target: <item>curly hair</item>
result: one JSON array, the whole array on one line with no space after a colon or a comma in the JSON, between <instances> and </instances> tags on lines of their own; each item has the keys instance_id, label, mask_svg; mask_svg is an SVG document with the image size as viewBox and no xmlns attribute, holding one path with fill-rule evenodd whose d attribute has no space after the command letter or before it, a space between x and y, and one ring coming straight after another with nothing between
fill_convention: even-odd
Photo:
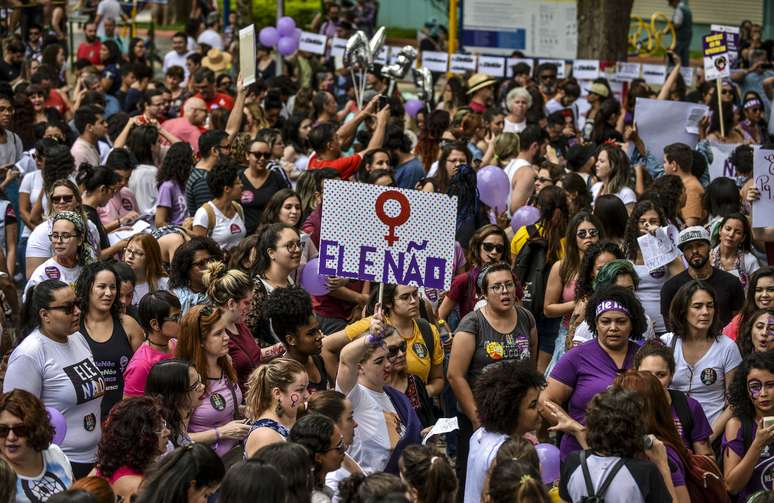
<instances>
[{"instance_id":1,"label":"curly hair","mask_svg":"<svg viewBox=\"0 0 774 503\"><path fill-rule=\"evenodd\" d=\"M0 395L0 412L6 411L20 419L29 430L29 434L27 438L28 443L34 450L39 452L47 449L53 440L55 432L44 404L38 397L23 389L15 389L7 393Z\"/></svg>"},{"instance_id":2,"label":"curly hair","mask_svg":"<svg viewBox=\"0 0 774 503\"><path fill-rule=\"evenodd\" d=\"M54 182L61 179L69 179L75 170L74 159L68 147L64 145L54 145L46 150L45 164L42 171L43 183L43 187L46 192L49 192Z\"/></svg>"},{"instance_id":3,"label":"curly hair","mask_svg":"<svg viewBox=\"0 0 774 503\"><path fill-rule=\"evenodd\" d=\"M317 454L323 455L330 450L331 438L336 428L335 422L330 418L321 414L313 413L303 417L296 422L291 429L288 436L288 441L301 445L307 449L315 474L315 485L318 489L322 488L325 474L320 472L322 468L316 457Z\"/></svg>"},{"instance_id":4,"label":"curly hair","mask_svg":"<svg viewBox=\"0 0 774 503\"><path fill-rule=\"evenodd\" d=\"M590 448L597 453L607 456L618 456L628 458L636 457L644 451L644 442L643 438L646 433L643 400L636 391L610 388L596 395L590 401L586 418L587 426L587 441Z\"/></svg>"},{"instance_id":5,"label":"curly hair","mask_svg":"<svg viewBox=\"0 0 774 503\"><path fill-rule=\"evenodd\" d=\"M654 211L658 214L659 222L659 226L664 226L668 223L666 215L659 205L653 200L645 200L637 203L627 221L624 236L623 248L626 259L633 261L637 258L640 248L637 240L640 236L639 223L640 218L648 211Z\"/></svg>"},{"instance_id":6,"label":"curly hair","mask_svg":"<svg viewBox=\"0 0 774 503\"><path fill-rule=\"evenodd\" d=\"M644 195L642 199L649 199L657 202L657 207L661 208L668 222L673 223L678 223L678 212L682 206L681 202L685 189L681 178L678 175L666 174L655 179L650 192Z\"/></svg>"},{"instance_id":7,"label":"curly hair","mask_svg":"<svg viewBox=\"0 0 774 503\"><path fill-rule=\"evenodd\" d=\"M576 283L576 299L583 299L588 298L594 291L593 284L596 274L594 270L597 259L602 253L607 253L612 255L617 259L623 259L624 255L620 248L616 243L609 241L601 241L590 246L586 253L582 262Z\"/></svg>"},{"instance_id":8,"label":"curly hair","mask_svg":"<svg viewBox=\"0 0 774 503\"><path fill-rule=\"evenodd\" d=\"M162 428L162 420L161 409L157 400L150 397L134 397L118 402L113 408L105 424L97 449L97 455L96 464L102 476L110 477L121 467L128 467L138 472L143 472L160 455L159 444L159 432Z\"/></svg>"},{"instance_id":9,"label":"curly hair","mask_svg":"<svg viewBox=\"0 0 774 503\"><path fill-rule=\"evenodd\" d=\"M179 187L184 188L193 166L193 151L190 145L185 142L177 142L170 147L157 173L157 186L160 186L164 181L171 180L177 183Z\"/></svg>"},{"instance_id":10,"label":"curly hair","mask_svg":"<svg viewBox=\"0 0 774 503\"><path fill-rule=\"evenodd\" d=\"M275 223L280 223L279 219L279 215L286 200L293 198L298 199L300 205L301 203L301 199L297 192L289 188L285 188L274 193L266 205L260 219L260 225L267 225ZM299 219L294 227L299 230L303 222L299 211Z\"/></svg>"},{"instance_id":11,"label":"curly hair","mask_svg":"<svg viewBox=\"0 0 774 503\"><path fill-rule=\"evenodd\" d=\"M118 275L113 267L109 262L99 261L84 266L80 273L75 285L76 296L79 300L79 305L84 321L89 311L91 290L92 290L98 274L103 271L107 271L113 275L115 282L116 292L120 284ZM115 320L119 320L121 312L121 304L116 293L110 308L111 317Z\"/></svg>"},{"instance_id":12,"label":"curly hair","mask_svg":"<svg viewBox=\"0 0 774 503\"><path fill-rule=\"evenodd\" d=\"M596 290L590 297L586 308L585 319L590 329L596 337L597 329L596 325L597 317L596 309L599 304L608 300L613 300L628 310L628 316L632 324L631 333L631 337L639 337L647 330L648 326L646 315L640 302L632 291L623 287L613 285L609 285Z\"/></svg>"},{"instance_id":13,"label":"curly hair","mask_svg":"<svg viewBox=\"0 0 774 503\"><path fill-rule=\"evenodd\" d=\"M713 319L707 335L712 338L716 338L720 332L720 325L717 300L717 296L714 287L708 283L700 280L691 280L679 287L672 300L669 309L670 326L675 337L686 338L688 328L687 323L687 318L688 310L694 295L697 291L703 291L707 293L711 296L714 307Z\"/></svg>"},{"instance_id":14,"label":"curly hair","mask_svg":"<svg viewBox=\"0 0 774 503\"><path fill-rule=\"evenodd\" d=\"M189 274L193 266L193 260L196 252L202 250L207 251L214 260L223 260L223 252L217 243L210 238L206 237L194 237L189 241L180 246L176 251L172 259L170 267L169 284L169 289L180 288L186 288L190 287L190 281Z\"/></svg>"},{"instance_id":15,"label":"curly hair","mask_svg":"<svg viewBox=\"0 0 774 503\"><path fill-rule=\"evenodd\" d=\"M228 156L218 158L215 164L207 176L207 185L214 200L222 196L226 188L233 186L239 178L240 166L237 161Z\"/></svg>"},{"instance_id":16,"label":"curly hair","mask_svg":"<svg viewBox=\"0 0 774 503\"><path fill-rule=\"evenodd\" d=\"M265 316L269 319L274 332L286 347L288 346L287 335L295 335L299 327L308 324L313 315L311 297L304 289L296 286L285 288L277 288L266 298L264 309Z\"/></svg>"},{"instance_id":17,"label":"curly hair","mask_svg":"<svg viewBox=\"0 0 774 503\"><path fill-rule=\"evenodd\" d=\"M541 389L545 386L545 380L542 374L535 371L528 363L517 361L503 361L488 366L476 381L473 391L474 398L481 424L490 432L500 433L511 435L515 430L519 420L519 414L514 412L514 407L520 407L522 401L528 390L536 388Z\"/></svg>"},{"instance_id":18,"label":"curly hair","mask_svg":"<svg viewBox=\"0 0 774 503\"><path fill-rule=\"evenodd\" d=\"M749 354L743 361L736 371L728 389L727 396L728 401L736 417L754 419L756 418L756 410L749 393L747 380L749 374L752 369L764 370L774 374L774 352L770 351L764 352L757 352Z\"/></svg>"},{"instance_id":19,"label":"curly hair","mask_svg":"<svg viewBox=\"0 0 774 503\"><path fill-rule=\"evenodd\" d=\"M736 342L742 356L743 357L755 352L754 345L752 339L752 331L756 322L763 315L774 316L774 309L769 308L767 309L760 309L754 312L741 324L736 340Z\"/></svg>"}]
</instances>

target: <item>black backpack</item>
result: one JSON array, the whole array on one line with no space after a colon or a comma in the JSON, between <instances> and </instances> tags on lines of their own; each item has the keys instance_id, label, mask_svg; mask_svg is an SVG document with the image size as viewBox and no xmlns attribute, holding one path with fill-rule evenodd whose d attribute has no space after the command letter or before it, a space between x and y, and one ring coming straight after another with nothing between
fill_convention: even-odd
<instances>
[{"instance_id":1,"label":"black backpack","mask_svg":"<svg viewBox=\"0 0 774 503\"><path fill-rule=\"evenodd\" d=\"M524 291L522 305L536 317L544 317L543 311L545 291L548 277L551 267L547 260L548 246L547 240L541 237L536 225L528 225L527 230L529 238L517 256L513 268L513 272L520 281Z\"/></svg>"},{"instance_id":2,"label":"black backpack","mask_svg":"<svg viewBox=\"0 0 774 503\"><path fill-rule=\"evenodd\" d=\"M684 392L678 390L668 389L676 414L681 424L686 437L690 443L692 436L692 431L694 426L693 421L693 417L689 408L687 396ZM688 447L693 450L692 446Z\"/></svg>"},{"instance_id":3,"label":"black backpack","mask_svg":"<svg viewBox=\"0 0 774 503\"><path fill-rule=\"evenodd\" d=\"M602 482L598 490L595 492L591 478L587 462L587 451L583 450L580 455L581 466L588 495L580 499L580 503L604 503L606 493L613 480L624 464L624 458L619 459L611 469L607 476Z\"/></svg>"}]
</instances>

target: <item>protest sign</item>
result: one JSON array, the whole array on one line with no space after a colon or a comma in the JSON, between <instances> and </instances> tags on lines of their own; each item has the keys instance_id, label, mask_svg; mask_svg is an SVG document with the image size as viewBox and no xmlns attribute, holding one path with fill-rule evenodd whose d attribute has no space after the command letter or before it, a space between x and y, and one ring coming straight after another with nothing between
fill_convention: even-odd
<instances>
[{"instance_id":1,"label":"protest sign","mask_svg":"<svg viewBox=\"0 0 774 503\"><path fill-rule=\"evenodd\" d=\"M326 49L327 36L309 32L302 32L299 41L299 50L316 54L324 54Z\"/></svg>"},{"instance_id":2,"label":"protest sign","mask_svg":"<svg viewBox=\"0 0 774 503\"><path fill-rule=\"evenodd\" d=\"M640 77L641 71L641 64L637 63L619 62L616 65L616 79L624 81L629 81Z\"/></svg>"},{"instance_id":3,"label":"protest sign","mask_svg":"<svg viewBox=\"0 0 774 503\"><path fill-rule=\"evenodd\" d=\"M256 82L256 47L255 26L252 24L239 30L239 56L240 72L244 80L244 86L250 85Z\"/></svg>"},{"instance_id":4,"label":"protest sign","mask_svg":"<svg viewBox=\"0 0 774 503\"><path fill-rule=\"evenodd\" d=\"M448 290L452 281L457 205L457 198L440 194L334 180L327 180L324 186L319 257L319 274L362 280Z\"/></svg>"},{"instance_id":5,"label":"protest sign","mask_svg":"<svg viewBox=\"0 0 774 503\"><path fill-rule=\"evenodd\" d=\"M704 70L705 74L706 81L721 79L730 77L730 66L728 58L727 35L722 32L720 33L712 33L703 37Z\"/></svg>"},{"instance_id":6,"label":"protest sign","mask_svg":"<svg viewBox=\"0 0 774 503\"><path fill-rule=\"evenodd\" d=\"M339 56L343 56L346 47L347 39L342 38L334 37L332 41L331 50L331 55L335 57Z\"/></svg>"},{"instance_id":7,"label":"protest sign","mask_svg":"<svg viewBox=\"0 0 774 503\"><path fill-rule=\"evenodd\" d=\"M600 76L600 62L597 60L584 60L580 59L573 61L572 73L575 78L579 80L594 80Z\"/></svg>"},{"instance_id":8,"label":"protest sign","mask_svg":"<svg viewBox=\"0 0 774 503\"><path fill-rule=\"evenodd\" d=\"M478 72L499 78L504 77L505 71L505 59L501 57L485 56L478 56Z\"/></svg>"},{"instance_id":9,"label":"protest sign","mask_svg":"<svg viewBox=\"0 0 774 503\"><path fill-rule=\"evenodd\" d=\"M507 73L508 77L513 77L513 67L519 63L523 63L527 64L530 68L530 75L532 72L534 67L534 63L532 59L528 58L520 58L512 57L507 59Z\"/></svg>"},{"instance_id":10,"label":"protest sign","mask_svg":"<svg viewBox=\"0 0 774 503\"><path fill-rule=\"evenodd\" d=\"M720 177L735 178L736 172L734 165L731 161L730 156L739 144L726 144L714 142L710 142L710 150L712 154L712 162L709 166L710 181Z\"/></svg>"},{"instance_id":11,"label":"protest sign","mask_svg":"<svg viewBox=\"0 0 774 503\"><path fill-rule=\"evenodd\" d=\"M469 54L452 54L449 64L449 70L450 72L463 74L469 71L474 72L476 71L476 56Z\"/></svg>"},{"instance_id":12,"label":"protest sign","mask_svg":"<svg viewBox=\"0 0 774 503\"><path fill-rule=\"evenodd\" d=\"M557 68L557 79L565 79L566 75L565 61L557 59L538 59L538 65L546 63L554 64Z\"/></svg>"},{"instance_id":13,"label":"protest sign","mask_svg":"<svg viewBox=\"0 0 774 503\"><path fill-rule=\"evenodd\" d=\"M429 51L425 51L421 53L422 57L421 65L433 72L446 72L448 67L448 54L444 52Z\"/></svg>"},{"instance_id":14,"label":"protest sign","mask_svg":"<svg viewBox=\"0 0 774 503\"><path fill-rule=\"evenodd\" d=\"M685 130L690 124L689 117L704 114L708 111L708 106L701 104L680 102L665 100L657 100L641 98L637 98L635 109L635 120L638 129L639 135L645 144L647 149L658 159L662 159L663 153L663 148L667 145L678 142L684 143L693 148L698 141L698 134Z\"/></svg>"},{"instance_id":15,"label":"protest sign","mask_svg":"<svg viewBox=\"0 0 774 503\"><path fill-rule=\"evenodd\" d=\"M762 149L756 151L754 155L754 183L760 194L760 199L756 201L752 204L752 226L756 228L774 226L774 191L771 189L774 184L774 150Z\"/></svg>"},{"instance_id":16,"label":"protest sign","mask_svg":"<svg viewBox=\"0 0 774 503\"><path fill-rule=\"evenodd\" d=\"M649 271L653 271L670 263L676 258L681 256L682 254L670 237L668 227L664 226L656 229L653 234L647 233L637 238L641 253L642 253L644 264Z\"/></svg>"},{"instance_id":17,"label":"protest sign","mask_svg":"<svg viewBox=\"0 0 774 503\"><path fill-rule=\"evenodd\" d=\"M666 65L648 64L642 64L642 77L647 84L661 85L665 82L667 73Z\"/></svg>"},{"instance_id":18,"label":"protest sign","mask_svg":"<svg viewBox=\"0 0 774 503\"><path fill-rule=\"evenodd\" d=\"M740 30L739 26L712 24L709 30L713 33L726 33L727 35L726 40L730 67L734 68L735 67L739 57L740 35Z\"/></svg>"}]
</instances>

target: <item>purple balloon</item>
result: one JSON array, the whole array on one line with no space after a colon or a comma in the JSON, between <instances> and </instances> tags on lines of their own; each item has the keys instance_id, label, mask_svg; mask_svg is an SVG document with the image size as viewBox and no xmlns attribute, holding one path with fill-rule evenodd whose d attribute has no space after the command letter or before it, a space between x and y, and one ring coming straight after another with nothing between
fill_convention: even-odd
<instances>
[{"instance_id":1,"label":"purple balloon","mask_svg":"<svg viewBox=\"0 0 774 503\"><path fill-rule=\"evenodd\" d=\"M535 224L540 218L540 210L531 206L523 206L514 213L511 219L511 227L515 233L522 227Z\"/></svg>"},{"instance_id":2,"label":"purple balloon","mask_svg":"<svg viewBox=\"0 0 774 503\"><path fill-rule=\"evenodd\" d=\"M289 56L298 50L299 44L299 40L292 37L286 37L284 36L278 40L277 49L279 53L283 56Z\"/></svg>"},{"instance_id":3,"label":"purple balloon","mask_svg":"<svg viewBox=\"0 0 774 503\"><path fill-rule=\"evenodd\" d=\"M280 36L284 37L288 37L293 36L295 31L296 27L295 21L290 17L285 16L279 19L277 23L277 30Z\"/></svg>"},{"instance_id":4,"label":"purple balloon","mask_svg":"<svg viewBox=\"0 0 774 503\"><path fill-rule=\"evenodd\" d=\"M50 422L55 431L53 441L54 444L60 445L64 439L67 431L67 427L66 420L62 413L52 407L45 407L50 417Z\"/></svg>"},{"instance_id":5,"label":"purple balloon","mask_svg":"<svg viewBox=\"0 0 774 503\"><path fill-rule=\"evenodd\" d=\"M300 40L300 38L303 32L302 31L300 28L295 28L292 35L291 36L297 40Z\"/></svg>"},{"instance_id":6,"label":"purple balloon","mask_svg":"<svg viewBox=\"0 0 774 503\"><path fill-rule=\"evenodd\" d=\"M317 296L322 296L328 294L330 290L327 285L325 276L318 274L318 258L313 258L307 262L302 271L300 282L301 287L305 289L310 295Z\"/></svg>"},{"instance_id":7,"label":"purple balloon","mask_svg":"<svg viewBox=\"0 0 774 503\"><path fill-rule=\"evenodd\" d=\"M495 209L498 214L508 209L508 199L510 183L507 175L504 170L496 166L488 166L481 169L477 172L477 184L480 200L489 207Z\"/></svg>"},{"instance_id":8,"label":"purple balloon","mask_svg":"<svg viewBox=\"0 0 774 503\"><path fill-rule=\"evenodd\" d=\"M266 47L273 47L279 42L280 36L276 28L268 26L260 30L259 36L259 40L262 45Z\"/></svg>"},{"instance_id":9,"label":"purple balloon","mask_svg":"<svg viewBox=\"0 0 774 503\"><path fill-rule=\"evenodd\" d=\"M558 448L551 444L542 443L535 446L540 462L540 471L543 484L549 485L559 480L560 474L560 452Z\"/></svg>"},{"instance_id":10,"label":"purple balloon","mask_svg":"<svg viewBox=\"0 0 774 503\"><path fill-rule=\"evenodd\" d=\"M408 113L410 117L415 118L417 114L424 106L424 102L418 99L412 99L404 103L404 108L406 113Z\"/></svg>"}]
</instances>

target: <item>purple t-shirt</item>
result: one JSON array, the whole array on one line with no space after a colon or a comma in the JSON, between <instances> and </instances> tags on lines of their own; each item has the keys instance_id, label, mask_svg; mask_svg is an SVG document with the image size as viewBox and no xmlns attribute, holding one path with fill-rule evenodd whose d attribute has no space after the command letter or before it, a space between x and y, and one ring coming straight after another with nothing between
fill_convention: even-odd
<instances>
[{"instance_id":1,"label":"purple t-shirt","mask_svg":"<svg viewBox=\"0 0 774 503\"><path fill-rule=\"evenodd\" d=\"M570 350L561 357L552 371L550 377L573 389L565 408L570 416L585 425L586 408L593 396L607 389L618 374L632 367L633 356L639 347L636 343L629 341L627 354L622 368L618 368L612 359L599 344L596 338ZM560 446L560 457L563 462L568 454L582 449L573 435L563 435Z\"/></svg>"},{"instance_id":2,"label":"purple t-shirt","mask_svg":"<svg viewBox=\"0 0 774 503\"><path fill-rule=\"evenodd\" d=\"M675 487L684 486L686 485L685 465L682 459L674 448L670 446L666 446L667 457L668 459L668 464L670 468L672 482Z\"/></svg>"},{"instance_id":3,"label":"purple t-shirt","mask_svg":"<svg viewBox=\"0 0 774 503\"><path fill-rule=\"evenodd\" d=\"M774 445L768 445L762 449L760 457L756 463L751 477L745 486L738 494L738 501L746 501L747 497L761 490L772 491L774 478ZM747 450L744 444L742 427L740 426L734 439L729 442L724 431L722 442L722 450L729 448L741 458L745 455ZM754 439L757 431L758 426L757 422L753 424L751 438Z\"/></svg>"},{"instance_id":4,"label":"purple t-shirt","mask_svg":"<svg viewBox=\"0 0 774 503\"><path fill-rule=\"evenodd\" d=\"M693 443L703 441L709 439L712 431L711 426L705 415L700 403L696 400L686 395L689 410L693 420L692 430L690 439L684 429L673 403L671 409L675 425L680 436L683 440L687 448L693 451Z\"/></svg>"},{"instance_id":5,"label":"purple t-shirt","mask_svg":"<svg viewBox=\"0 0 774 503\"><path fill-rule=\"evenodd\" d=\"M220 379L207 379L207 390L200 405L192 411L188 427L190 434L209 430L225 425L235 419L235 409L242 401L242 393L237 383L229 383L225 376ZM214 451L221 457L227 453L237 444L237 440L221 438L218 447L212 446Z\"/></svg>"},{"instance_id":6,"label":"purple t-shirt","mask_svg":"<svg viewBox=\"0 0 774 503\"><path fill-rule=\"evenodd\" d=\"M165 180L159 187L157 206L165 207L170 209L169 220L169 224L181 225L187 214L187 206L185 196L178 183L172 180Z\"/></svg>"}]
</instances>

